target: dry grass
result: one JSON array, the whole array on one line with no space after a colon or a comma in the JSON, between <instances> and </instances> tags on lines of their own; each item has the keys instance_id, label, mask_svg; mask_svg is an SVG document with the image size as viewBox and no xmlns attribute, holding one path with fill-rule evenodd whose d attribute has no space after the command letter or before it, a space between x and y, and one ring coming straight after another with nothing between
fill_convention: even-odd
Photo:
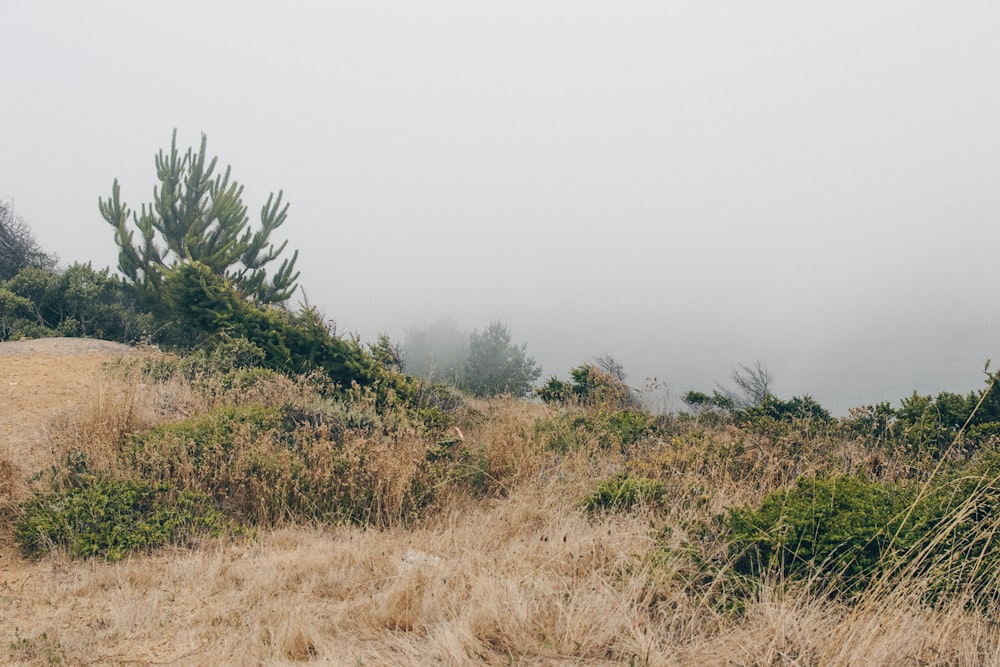
<instances>
[{"instance_id":1,"label":"dry grass","mask_svg":"<svg viewBox=\"0 0 1000 667\"><path fill-rule=\"evenodd\" d=\"M793 433L767 439L731 428L676 424L670 432L634 447L599 447L580 436L581 447L560 453L541 424L557 416L550 407L507 400L473 402L459 418L454 465L438 483L433 510L412 521L379 520L382 530L355 526L290 526L260 530L255 538L209 540L192 549L167 549L115 563L70 561L58 555L5 571L0 579L0 662L7 664L336 665L703 665L1000 665L1000 633L987 613L957 602L933 609L924 604L922 581L884 588L851 607L781 581L765 583L736 605L726 582L725 540L705 529L724 508L754 502L802 474L866 471L892 479L903 473L895 461L875 457L848 441L806 442ZM53 428L54 463L75 449L126 474L116 453L131 433L228 403L247 402L248 392L203 394L177 377L155 382L132 375L109 376L80 415ZM401 492L417 474L412 467L436 444L413 429L385 437L370 432L337 440L380 472L377 489L383 520L404 514ZM661 482L670 492L667 507L588 516L580 501L602 481L620 472L641 475ZM253 402L310 401L308 386L285 380L256 387ZM0 462L0 508L17 483ZM665 550L685 544L694 554Z\"/></svg>"},{"instance_id":2,"label":"dry grass","mask_svg":"<svg viewBox=\"0 0 1000 667\"><path fill-rule=\"evenodd\" d=\"M700 603L698 596L672 589L670 600L659 600L658 586L671 586L670 576L645 564L653 545L645 516L626 516L590 521L540 492L508 498L487 507L459 509L419 529L376 532L353 528L319 530L287 529L263 534L255 544L208 544L199 550L166 552L117 564L50 561L33 567L36 576L13 597L14 609L4 620L37 645L29 664L46 664L40 637L56 638L63 664L112 664L126 659L171 664L290 664L314 660L324 664L402 665L445 664L693 664L791 665L796 664L997 664L998 635L990 620L955 607L931 611L901 591L894 600L858 611L772 586L762 589L741 617L728 617Z\"/></svg>"},{"instance_id":3,"label":"dry grass","mask_svg":"<svg viewBox=\"0 0 1000 667\"><path fill-rule=\"evenodd\" d=\"M13 463L5 456L0 456L0 547L9 547L12 530L12 523L17 511L18 500L25 495L25 484Z\"/></svg>"}]
</instances>

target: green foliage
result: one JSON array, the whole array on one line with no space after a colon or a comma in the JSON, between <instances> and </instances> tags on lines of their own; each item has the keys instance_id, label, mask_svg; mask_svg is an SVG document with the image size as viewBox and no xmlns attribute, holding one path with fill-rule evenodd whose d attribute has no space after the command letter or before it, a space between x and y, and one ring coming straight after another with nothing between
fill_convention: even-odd
<instances>
[{"instance_id":1,"label":"green foliage","mask_svg":"<svg viewBox=\"0 0 1000 667\"><path fill-rule=\"evenodd\" d=\"M15 293L0 283L0 341L8 340L16 329L23 327L25 322L30 322L33 304L30 300Z\"/></svg>"},{"instance_id":2,"label":"green foliage","mask_svg":"<svg viewBox=\"0 0 1000 667\"><path fill-rule=\"evenodd\" d=\"M832 425L835 421L828 411L809 395L796 396L788 400L782 400L769 393L764 394L760 400L736 399L733 394L715 391L710 395L696 391L689 391L681 398L700 418L722 415L739 425L757 430L773 430L774 425L794 423L811 426L813 431Z\"/></svg>"},{"instance_id":3,"label":"green foliage","mask_svg":"<svg viewBox=\"0 0 1000 667\"><path fill-rule=\"evenodd\" d=\"M511 342L511 335L506 325L499 321L494 321L481 333L477 331L470 335L470 354L464 364L460 387L475 396L488 396L508 394L518 397L524 396L529 393L531 385L541 374L541 368L536 364L534 359L526 355L526 344L516 345Z\"/></svg>"},{"instance_id":4,"label":"green foliage","mask_svg":"<svg viewBox=\"0 0 1000 667\"><path fill-rule=\"evenodd\" d=\"M768 394L759 405L748 407L734 411L731 415L733 422L740 427L775 441L782 440L785 446L794 445L797 440L800 447L804 445L821 433L831 431L836 424L828 412L809 396L797 397L784 401Z\"/></svg>"},{"instance_id":5,"label":"green foliage","mask_svg":"<svg viewBox=\"0 0 1000 667\"><path fill-rule=\"evenodd\" d=\"M738 425L764 431L783 430L780 425L795 423L813 431L832 425L834 421L830 413L808 394L787 400L778 399L770 390L774 376L765 365L758 361L752 367L742 364L730 374L737 390L721 388L710 395L697 391L689 391L683 395L682 399L700 419L717 422L720 416L725 419L731 419Z\"/></svg>"},{"instance_id":6,"label":"green foliage","mask_svg":"<svg viewBox=\"0 0 1000 667\"><path fill-rule=\"evenodd\" d=\"M894 436L893 428L895 419L895 411L888 402L882 402L874 405L852 408L849 412L848 417L842 420L842 426L847 433L860 437L872 446L881 447L893 440Z\"/></svg>"},{"instance_id":7,"label":"green foliage","mask_svg":"<svg viewBox=\"0 0 1000 667\"><path fill-rule=\"evenodd\" d=\"M782 400L770 395L767 396L761 405L754 409L749 409L745 412L749 413L754 410L775 420L782 421L806 420L826 424L830 424L834 421L830 413L808 394L801 396L795 396L788 400Z\"/></svg>"},{"instance_id":8,"label":"green foliage","mask_svg":"<svg viewBox=\"0 0 1000 667\"><path fill-rule=\"evenodd\" d=\"M282 205L282 193L270 194L261 211L260 226L255 232L250 229L247 208L242 199L243 187L230 179L230 168L214 176L217 158L207 161L207 138L203 133L199 152L189 148L182 158L176 146L177 133L174 129L169 155L160 150L156 157L158 187L154 189L154 201L135 212L121 201L118 180L114 180L112 197L98 200L101 215L115 230L115 240L120 249L118 268L129 282L148 295L156 296L170 270L182 262L199 262L215 275L226 279L248 298L259 304L283 303L295 292L298 273L294 271L297 253L283 261L273 276L267 275L267 266L285 251L287 241L275 248L269 238L287 219L288 204Z\"/></svg>"},{"instance_id":9,"label":"green foliage","mask_svg":"<svg viewBox=\"0 0 1000 667\"><path fill-rule=\"evenodd\" d=\"M586 364L571 369L569 382L552 378L535 391L544 402L563 404L565 410L552 419L541 422L536 426L538 433L545 438L549 448L562 452L590 445L608 449L615 448L622 449L655 435L657 419L642 411L637 400L625 383L621 367L610 357L602 357L597 361L602 367Z\"/></svg>"},{"instance_id":10,"label":"green foliage","mask_svg":"<svg viewBox=\"0 0 1000 667\"><path fill-rule=\"evenodd\" d=\"M76 263L61 271L36 267L26 268L6 282L0 283L0 339L19 337L68 336L83 336L130 342L148 336L153 325L152 316L141 313L132 291L111 275L108 269L96 270L89 264Z\"/></svg>"},{"instance_id":11,"label":"green foliage","mask_svg":"<svg viewBox=\"0 0 1000 667\"><path fill-rule=\"evenodd\" d=\"M72 557L85 558L99 556L112 560L120 560L129 554L184 539L195 534L218 534L221 527L220 517L201 494L189 492L174 494L167 485L156 485L101 476L86 476L66 490L36 495L22 506L22 514L15 528L15 540L26 558L38 558L54 548L63 549Z\"/></svg>"},{"instance_id":12,"label":"green foliage","mask_svg":"<svg viewBox=\"0 0 1000 667\"><path fill-rule=\"evenodd\" d=\"M925 598L930 602L959 597L984 605L996 604L996 578L1000 562L1000 451L984 448L969 461L955 461L924 485L915 482L899 485L887 485L857 477L801 478L794 487L769 494L757 507L731 510L726 519L732 541L735 571L754 578L772 574L811 584L818 591L847 598L874 583L893 585L900 579L918 579L926 584Z\"/></svg>"},{"instance_id":13,"label":"green foliage","mask_svg":"<svg viewBox=\"0 0 1000 667\"><path fill-rule=\"evenodd\" d=\"M709 411L716 412L720 412L731 415L735 410L735 406L733 398L716 390L710 395L696 391L689 391L683 395L682 400L686 404L697 413L702 414Z\"/></svg>"},{"instance_id":14,"label":"green foliage","mask_svg":"<svg viewBox=\"0 0 1000 667\"><path fill-rule=\"evenodd\" d=\"M553 376L548 379L542 386L536 389L536 393L544 402L549 403L564 401L573 394L573 390L572 385Z\"/></svg>"},{"instance_id":15,"label":"green foliage","mask_svg":"<svg viewBox=\"0 0 1000 667\"><path fill-rule=\"evenodd\" d=\"M138 361L141 372L154 382L161 382L173 377L179 377L191 382L194 387L207 396L223 396L233 389L245 388L261 379L275 377L280 374L264 367L264 351L245 339L221 335L199 349L183 355L166 357L162 356L145 357Z\"/></svg>"},{"instance_id":16,"label":"green foliage","mask_svg":"<svg viewBox=\"0 0 1000 667\"><path fill-rule=\"evenodd\" d=\"M620 475L600 483L596 490L587 496L583 501L584 508L589 512L594 512L604 510L626 511L639 507L661 507L666 500L667 492L666 487L661 483L648 478Z\"/></svg>"},{"instance_id":17,"label":"green foliage","mask_svg":"<svg viewBox=\"0 0 1000 667\"><path fill-rule=\"evenodd\" d=\"M586 427L586 421L585 416L567 413L561 413L549 419L538 419L535 424L535 433L545 444L546 448L561 454L583 448L593 439Z\"/></svg>"},{"instance_id":18,"label":"green foliage","mask_svg":"<svg viewBox=\"0 0 1000 667\"><path fill-rule=\"evenodd\" d=\"M898 444L911 454L920 455L928 454L936 458L945 452L952 443L975 406L978 398L974 393L964 397L947 392L941 392L936 398L929 396L921 396L914 392L911 396L902 400L900 408L895 411L896 425L900 435Z\"/></svg>"},{"instance_id":19,"label":"green foliage","mask_svg":"<svg viewBox=\"0 0 1000 667\"><path fill-rule=\"evenodd\" d=\"M218 336L245 340L263 352L263 366L294 375L314 369L322 369L333 382L346 387L354 383L361 385L371 384L377 375L375 362L357 342L337 337L327 326L314 308L304 308L294 315L273 307L256 305L245 300L219 276L199 262L181 263L167 274L163 287L165 301L189 328L209 337Z\"/></svg>"},{"instance_id":20,"label":"green foliage","mask_svg":"<svg viewBox=\"0 0 1000 667\"><path fill-rule=\"evenodd\" d=\"M601 410L587 414L588 429L593 433L606 436L602 441L606 446L615 443L623 445L631 445L653 435L656 419L652 416L642 412L631 410L618 410L610 411Z\"/></svg>"},{"instance_id":21,"label":"green foliage","mask_svg":"<svg viewBox=\"0 0 1000 667\"><path fill-rule=\"evenodd\" d=\"M996 603L996 579L1000 564L1000 451L990 449L980 451L972 460L955 465L944 473L914 507L910 517L900 534L898 543L905 551L907 567L903 574L924 576L932 585L929 594L932 598L954 595L971 595L988 603Z\"/></svg>"},{"instance_id":22,"label":"green foliage","mask_svg":"<svg viewBox=\"0 0 1000 667\"><path fill-rule=\"evenodd\" d=\"M843 476L823 479L803 478L793 488L772 493L755 509L732 510L727 517L737 556L734 566L737 572L753 576L776 572L783 576L811 582L818 590L841 593L853 593L863 589L887 563L887 550L913 497L912 491L898 487L891 487L856 477Z\"/></svg>"},{"instance_id":23,"label":"green foliage","mask_svg":"<svg viewBox=\"0 0 1000 667\"><path fill-rule=\"evenodd\" d=\"M388 335L384 334L380 334L375 344L369 344L368 352L379 368L388 373L397 373L401 372L404 365L404 360L402 351L399 345L392 342Z\"/></svg>"},{"instance_id":24,"label":"green foliage","mask_svg":"<svg viewBox=\"0 0 1000 667\"><path fill-rule=\"evenodd\" d=\"M877 447L918 460L939 458L950 450L954 454L969 454L994 441L1000 433L1000 390L996 388L997 374L989 374L987 365L986 388L963 395L941 391L937 396L913 394L901 401L899 408L894 409L887 403L853 409L843 423L844 430L864 439L870 446Z\"/></svg>"}]
</instances>

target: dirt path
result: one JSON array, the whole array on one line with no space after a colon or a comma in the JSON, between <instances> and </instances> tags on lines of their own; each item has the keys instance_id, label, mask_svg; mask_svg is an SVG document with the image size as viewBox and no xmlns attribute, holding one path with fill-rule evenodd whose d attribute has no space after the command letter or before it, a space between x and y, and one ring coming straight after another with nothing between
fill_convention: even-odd
<instances>
[{"instance_id":1,"label":"dirt path","mask_svg":"<svg viewBox=\"0 0 1000 667\"><path fill-rule=\"evenodd\" d=\"M52 421L80 408L96 389L102 365L121 356L139 353L136 349L123 344L99 340L64 338L53 338L0 343L0 455L14 464L23 475L28 475L38 470L38 463L47 457L47 428Z\"/></svg>"}]
</instances>

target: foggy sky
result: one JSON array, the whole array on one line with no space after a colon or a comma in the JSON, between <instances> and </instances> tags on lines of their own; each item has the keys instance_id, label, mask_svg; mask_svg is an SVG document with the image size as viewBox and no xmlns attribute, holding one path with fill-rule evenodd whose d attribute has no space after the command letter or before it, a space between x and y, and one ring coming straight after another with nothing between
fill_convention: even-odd
<instances>
[{"instance_id":1,"label":"foggy sky","mask_svg":"<svg viewBox=\"0 0 1000 667\"><path fill-rule=\"evenodd\" d=\"M740 363L766 362L780 397L810 393L834 412L911 393L979 389L986 358L1000 359L995 269L1000 230L1000 5L989 2L585 2L217 2L11 2L3 2L0 64L0 194L62 260L115 266L113 234L96 209L116 176L131 207L152 199L155 152L168 146L174 126L181 146L197 145L205 131L209 148L243 185L254 218L269 192L282 189L292 208L279 235L299 250L305 295L339 325L367 340L449 316L469 330L502 318L551 376L606 352L622 361L634 386L655 375L676 397L689 389L709 390Z\"/></svg>"}]
</instances>

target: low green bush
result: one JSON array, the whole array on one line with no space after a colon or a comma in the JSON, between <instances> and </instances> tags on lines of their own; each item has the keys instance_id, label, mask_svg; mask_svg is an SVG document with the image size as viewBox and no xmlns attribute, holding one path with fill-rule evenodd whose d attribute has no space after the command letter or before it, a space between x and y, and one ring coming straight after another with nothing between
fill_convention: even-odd
<instances>
[{"instance_id":1,"label":"low green bush","mask_svg":"<svg viewBox=\"0 0 1000 667\"><path fill-rule=\"evenodd\" d=\"M570 370L571 380L562 381L554 377L549 378L543 386L534 391L546 403L562 403L573 402L587 406L598 407L608 410L616 410L633 409L638 407L638 402L632 391L625 383L619 365L615 375L590 364L584 364ZM608 359L608 364L617 365L613 359Z\"/></svg>"},{"instance_id":2,"label":"low green bush","mask_svg":"<svg viewBox=\"0 0 1000 667\"><path fill-rule=\"evenodd\" d=\"M547 449L561 454L576 450L584 446L590 438L584 427L584 418L580 415L576 415L565 412L561 412L550 418L536 420L534 428L536 436L544 443Z\"/></svg>"},{"instance_id":3,"label":"low green bush","mask_svg":"<svg viewBox=\"0 0 1000 667\"><path fill-rule=\"evenodd\" d=\"M222 527L221 517L204 495L188 491L176 494L165 484L156 485L101 476L80 479L77 484L66 490L36 495L22 505L22 513L15 527L15 540L25 557L36 559L53 549L64 549L71 557L84 558L99 556L112 560L119 560L132 553L183 540L197 534L217 535Z\"/></svg>"},{"instance_id":4,"label":"low green bush","mask_svg":"<svg viewBox=\"0 0 1000 667\"><path fill-rule=\"evenodd\" d=\"M819 590L844 594L859 592L890 562L889 547L914 496L912 491L904 487L892 487L857 477L842 476L827 478L801 478L794 487L772 493L756 508L732 510L728 516L735 554L734 567L737 572L754 577L776 573L781 576L810 582Z\"/></svg>"},{"instance_id":5,"label":"low green bush","mask_svg":"<svg viewBox=\"0 0 1000 667\"><path fill-rule=\"evenodd\" d=\"M593 422L600 423L604 431L612 440L624 445L634 444L653 434L656 418L648 414L632 410L621 410L608 413L601 413L597 416L592 418Z\"/></svg>"},{"instance_id":6,"label":"low green bush","mask_svg":"<svg viewBox=\"0 0 1000 667\"><path fill-rule=\"evenodd\" d=\"M666 499L667 491L665 486L658 481L647 478L620 475L600 483L596 490L584 498L583 505L588 512L607 511L626 511L639 507L655 507L662 506Z\"/></svg>"},{"instance_id":7,"label":"low green bush","mask_svg":"<svg viewBox=\"0 0 1000 667\"><path fill-rule=\"evenodd\" d=\"M903 580L920 581L928 603L960 596L989 605L997 602L996 586L1000 563L1000 452L982 450L972 461L954 463L924 488L914 482L906 485L887 485L855 477L800 479L795 487L770 494L755 508L732 510L727 517L736 571L753 579L774 574L793 580L809 582L815 589L847 599L874 583L893 587Z\"/></svg>"},{"instance_id":8,"label":"low green bush","mask_svg":"<svg viewBox=\"0 0 1000 667\"><path fill-rule=\"evenodd\" d=\"M970 456L980 449L997 444L1000 434L1000 374L990 373L988 362L985 369L987 379L986 388L963 395L949 392L939 392L936 396L913 394L901 400L899 408L894 408L887 402L852 409L848 417L842 420L841 425L846 432L859 436L870 446L883 449L918 462L938 460L943 457Z\"/></svg>"}]
</instances>

